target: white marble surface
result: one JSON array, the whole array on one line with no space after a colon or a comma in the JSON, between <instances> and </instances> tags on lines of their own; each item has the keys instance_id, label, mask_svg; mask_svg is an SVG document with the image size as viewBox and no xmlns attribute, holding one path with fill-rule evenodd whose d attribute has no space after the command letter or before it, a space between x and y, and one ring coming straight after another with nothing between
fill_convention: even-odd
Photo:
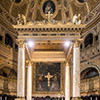
<instances>
[{"instance_id":1,"label":"white marble surface","mask_svg":"<svg viewBox=\"0 0 100 100\"><path fill-rule=\"evenodd\" d=\"M79 46L74 46L73 51L73 97L80 97L80 50Z\"/></svg>"},{"instance_id":2,"label":"white marble surface","mask_svg":"<svg viewBox=\"0 0 100 100\"><path fill-rule=\"evenodd\" d=\"M70 66L67 64L65 68L65 100L70 100Z\"/></svg>"},{"instance_id":3,"label":"white marble surface","mask_svg":"<svg viewBox=\"0 0 100 100\"><path fill-rule=\"evenodd\" d=\"M17 96L20 97L25 97L25 48L24 47L20 47L18 50L18 70L17 83Z\"/></svg>"},{"instance_id":4,"label":"white marble surface","mask_svg":"<svg viewBox=\"0 0 100 100\"><path fill-rule=\"evenodd\" d=\"M30 64L27 69L27 100L32 100L32 66Z\"/></svg>"}]
</instances>

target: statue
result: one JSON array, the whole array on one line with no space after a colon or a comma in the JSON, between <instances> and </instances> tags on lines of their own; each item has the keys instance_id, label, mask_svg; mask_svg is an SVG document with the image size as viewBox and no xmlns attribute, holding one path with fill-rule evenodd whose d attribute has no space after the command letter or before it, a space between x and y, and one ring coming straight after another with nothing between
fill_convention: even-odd
<instances>
[{"instance_id":1,"label":"statue","mask_svg":"<svg viewBox=\"0 0 100 100\"><path fill-rule=\"evenodd\" d=\"M26 22L26 18L22 13L22 17L19 13L18 16L17 21L17 25L23 25L24 24L25 26Z\"/></svg>"},{"instance_id":2,"label":"statue","mask_svg":"<svg viewBox=\"0 0 100 100\"><path fill-rule=\"evenodd\" d=\"M77 25L80 25L81 23L81 18L80 14L76 15L76 13L73 17L73 23Z\"/></svg>"},{"instance_id":3,"label":"statue","mask_svg":"<svg viewBox=\"0 0 100 100\"><path fill-rule=\"evenodd\" d=\"M22 14L23 23L25 26L26 22L26 18L25 15Z\"/></svg>"},{"instance_id":4,"label":"statue","mask_svg":"<svg viewBox=\"0 0 100 100\"><path fill-rule=\"evenodd\" d=\"M18 14L17 23L17 25L22 25L23 23L23 21L20 14Z\"/></svg>"},{"instance_id":5,"label":"statue","mask_svg":"<svg viewBox=\"0 0 100 100\"><path fill-rule=\"evenodd\" d=\"M81 16L82 15L78 14L77 23L79 26L81 23Z\"/></svg>"}]
</instances>

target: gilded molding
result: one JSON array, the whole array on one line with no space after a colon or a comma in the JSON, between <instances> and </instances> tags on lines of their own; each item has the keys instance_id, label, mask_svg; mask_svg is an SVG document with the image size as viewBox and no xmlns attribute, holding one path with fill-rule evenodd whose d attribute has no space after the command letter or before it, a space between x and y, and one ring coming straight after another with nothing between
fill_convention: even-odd
<instances>
[{"instance_id":1,"label":"gilded molding","mask_svg":"<svg viewBox=\"0 0 100 100\"><path fill-rule=\"evenodd\" d=\"M16 41L19 48L24 48L25 46L25 40L19 40L17 39Z\"/></svg>"},{"instance_id":2,"label":"gilded molding","mask_svg":"<svg viewBox=\"0 0 100 100\"><path fill-rule=\"evenodd\" d=\"M32 85L33 89L32 95L34 96L35 94L39 94L37 95L42 94L43 95L47 94L52 97L52 95L54 95L59 96L57 95L62 96L62 93L64 93L64 63L61 63L61 76L60 81L61 79L60 91L58 92L49 92L45 91L41 92L42 91L36 91L36 63L34 63L33 66L33 87Z\"/></svg>"}]
</instances>

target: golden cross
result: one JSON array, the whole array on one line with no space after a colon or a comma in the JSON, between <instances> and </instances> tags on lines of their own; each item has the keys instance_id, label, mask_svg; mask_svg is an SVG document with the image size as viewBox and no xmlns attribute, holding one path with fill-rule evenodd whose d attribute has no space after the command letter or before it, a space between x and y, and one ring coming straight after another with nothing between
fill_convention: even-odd
<instances>
[{"instance_id":1,"label":"golden cross","mask_svg":"<svg viewBox=\"0 0 100 100\"><path fill-rule=\"evenodd\" d=\"M48 79L48 87L50 87L50 78L54 78L52 77L54 76L50 75L49 71L48 74L44 77Z\"/></svg>"},{"instance_id":2,"label":"golden cross","mask_svg":"<svg viewBox=\"0 0 100 100\"><path fill-rule=\"evenodd\" d=\"M50 13L50 11L47 12L49 13L45 15L48 17L48 21L52 20L51 19L51 16L54 15Z\"/></svg>"}]
</instances>

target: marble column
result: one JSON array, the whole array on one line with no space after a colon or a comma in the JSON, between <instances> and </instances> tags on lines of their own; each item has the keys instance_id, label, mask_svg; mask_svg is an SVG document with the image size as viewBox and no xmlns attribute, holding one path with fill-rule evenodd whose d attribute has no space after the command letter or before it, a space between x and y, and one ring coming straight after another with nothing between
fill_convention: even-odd
<instances>
[{"instance_id":1,"label":"marble column","mask_svg":"<svg viewBox=\"0 0 100 100\"><path fill-rule=\"evenodd\" d=\"M32 66L30 61L27 68L27 100L32 100Z\"/></svg>"},{"instance_id":2,"label":"marble column","mask_svg":"<svg viewBox=\"0 0 100 100\"><path fill-rule=\"evenodd\" d=\"M68 62L66 63L65 72L65 100L70 100L70 67Z\"/></svg>"},{"instance_id":3,"label":"marble column","mask_svg":"<svg viewBox=\"0 0 100 100\"><path fill-rule=\"evenodd\" d=\"M73 49L73 99L71 100L80 100L80 47L78 39L77 41L75 41Z\"/></svg>"},{"instance_id":4,"label":"marble column","mask_svg":"<svg viewBox=\"0 0 100 100\"><path fill-rule=\"evenodd\" d=\"M18 96L17 100L18 99L24 100L25 98L25 46L24 41L18 41L18 67L17 80L17 98Z\"/></svg>"}]
</instances>

